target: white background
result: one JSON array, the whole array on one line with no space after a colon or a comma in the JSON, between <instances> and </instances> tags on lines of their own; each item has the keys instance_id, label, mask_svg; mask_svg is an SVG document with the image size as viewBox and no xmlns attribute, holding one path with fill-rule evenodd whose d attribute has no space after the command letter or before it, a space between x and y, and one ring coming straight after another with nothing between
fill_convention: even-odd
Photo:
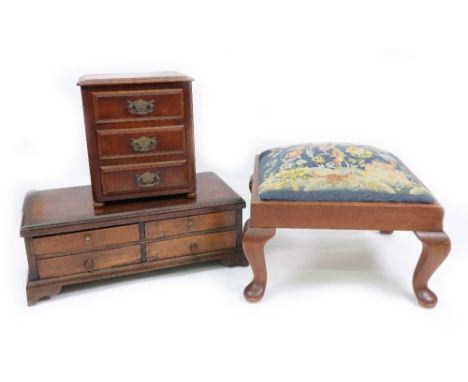
<instances>
[{"instance_id":1,"label":"white background","mask_svg":"<svg viewBox=\"0 0 468 382\"><path fill-rule=\"evenodd\" d=\"M314 1L304 2L108 1L51 2L44 1L3 1L0 12L2 161L1 172L0 343L1 357L0 376L2 381L87 381L192 381L308 380L323 381L467 381L468 328L467 269L468 177L465 133L468 125L468 5L466 1ZM19 230L22 199L28 190L90 184L78 79L84 73L153 71L178 70L196 78L193 86L197 171L215 171L248 201L247 185L255 154L272 146L314 141L346 141L380 146L397 154L426 183L446 209L446 229L453 242L452 254L430 282L440 301L434 310L419 308L411 291L411 276L421 245L411 233L402 232L383 237L374 232L280 230L266 247L269 278L267 293L260 304L248 304L241 293L251 278L250 268L226 268L214 263L71 288L59 295L28 309L25 296L27 262Z\"/></svg>"}]
</instances>

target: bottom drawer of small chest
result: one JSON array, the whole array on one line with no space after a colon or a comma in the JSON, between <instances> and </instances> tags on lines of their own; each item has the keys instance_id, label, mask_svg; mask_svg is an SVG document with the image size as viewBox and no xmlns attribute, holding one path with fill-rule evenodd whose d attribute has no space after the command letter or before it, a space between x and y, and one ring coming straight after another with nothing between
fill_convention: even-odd
<instances>
[{"instance_id":1,"label":"bottom drawer of small chest","mask_svg":"<svg viewBox=\"0 0 468 382\"><path fill-rule=\"evenodd\" d=\"M188 186L187 175L187 165L185 159L180 161L145 163L126 165L120 165L102 166L100 170L101 176L103 195L109 195L136 192L149 192L177 188L183 188Z\"/></svg>"},{"instance_id":2,"label":"bottom drawer of small chest","mask_svg":"<svg viewBox=\"0 0 468 382\"><path fill-rule=\"evenodd\" d=\"M138 263L140 262L140 245L133 245L124 247L106 250L83 253L52 258L37 260L37 266L39 277L42 279L95 271L113 267Z\"/></svg>"},{"instance_id":3,"label":"bottom drawer of small chest","mask_svg":"<svg viewBox=\"0 0 468 382\"><path fill-rule=\"evenodd\" d=\"M200 253L208 252L226 249L231 249L236 247L236 231L229 231L225 232L221 232L208 234L193 235L181 238L161 241L150 243L147 244L147 260L154 260L193 255Z\"/></svg>"}]
</instances>

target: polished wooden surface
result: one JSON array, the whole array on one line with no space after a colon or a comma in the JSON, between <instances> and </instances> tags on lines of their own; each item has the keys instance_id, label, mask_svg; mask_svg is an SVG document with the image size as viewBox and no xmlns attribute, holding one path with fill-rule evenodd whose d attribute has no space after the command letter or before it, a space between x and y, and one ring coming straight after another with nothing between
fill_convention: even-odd
<instances>
[{"instance_id":1,"label":"polished wooden surface","mask_svg":"<svg viewBox=\"0 0 468 382\"><path fill-rule=\"evenodd\" d=\"M42 259L37 261L38 271L40 279L44 279L94 271L107 268L131 264L135 264L140 262L140 245L131 245L129 246L90 252L86 252L73 255L54 257L55 258Z\"/></svg>"},{"instance_id":2,"label":"polished wooden surface","mask_svg":"<svg viewBox=\"0 0 468 382\"><path fill-rule=\"evenodd\" d=\"M148 260L155 260L189 255L225 249L232 249L236 247L236 231L229 231L225 232L219 232L193 235L180 238L162 240L147 244L147 256Z\"/></svg>"},{"instance_id":3,"label":"polished wooden surface","mask_svg":"<svg viewBox=\"0 0 468 382\"><path fill-rule=\"evenodd\" d=\"M243 240L243 246L245 254L249 261L254 275L252 282L245 287L244 294L245 298L250 301L259 301L263 296L266 288L267 272L263 248L266 242L273 237L276 228L352 229L361 230L375 230L388 234L396 230L409 231L414 231L423 244L423 251L413 276L413 285L416 296L421 305L432 308L437 302L437 296L428 288L427 284L430 277L448 255L450 248L450 241L448 237L443 231L443 221L444 211L441 205L437 202L431 204L362 202L317 202L295 201L263 201L258 198L259 178L259 160L256 156L253 176L248 184L251 191L251 216L244 229Z\"/></svg>"},{"instance_id":4,"label":"polished wooden surface","mask_svg":"<svg viewBox=\"0 0 468 382\"><path fill-rule=\"evenodd\" d=\"M217 213L200 215L149 222L145 224L145 231L147 239L158 239L180 234L210 230L218 228L225 228L234 227L236 223L236 211L226 211Z\"/></svg>"},{"instance_id":5,"label":"polished wooden surface","mask_svg":"<svg viewBox=\"0 0 468 382\"><path fill-rule=\"evenodd\" d=\"M100 168L102 195L125 195L132 192L138 192L142 195L152 196L167 195L169 190L188 187L187 172L187 160L177 160L179 161L157 162L149 162L143 163L103 166ZM153 186L140 185L135 179L139 176L148 173L157 174L158 178L157 184Z\"/></svg>"},{"instance_id":6,"label":"polished wooden surface","mask_svg":"<svg viewBox=\"0 0 468 382\"><path fill-rule=\"evenodd\" d=\"M267 280L267 274L264 251L264 247L267 241L275 235L276 229L274 228L255 228L250 226L250 219L244 224L243 245L244 252L248 260L254 274L253 280L248 284L244 290L244 296L248 301L253 302L259 301L264 296Z\"/></svg>"},{"instance_id":7,"label":"polished wooden surface","mask_svg":"<svg viewBox=\"0 0 468 382\"><path fill-rule=\"evenodd\" d=\"M139 239L139 228L138 224L133 224L116 227L82 231L74 233L69 233L57 235L34 238L33 243L35 253L38 258L53 255L59 253L68 253L98 249L105 246L114 245L131 242L137 242Z\"/></svg>"},{"instance_id":8,"label":"polished wooden surface","mask_svg":"<svg viewBox=\"0 0 468 382\"><path fill-rule=\"evenodd\" d=\"M60 292L62 286L158 269L187 265L199 262L217 260L228 266L247 265L242 249L242 210L246 203L214 173L198 174L199 192L195 198L189 199L183 196L114 203L100 208L94 208L90 186L32 192L26 198L23 210L23 218L20 233L24 237L29 269L29 280L27 286L28 303L32 305L40 299Z\"/></svg>"},{"instance_id":9,"label":"polished wooden surface","mask_svg":"<svg viewBox=\"0 0 468 382\"><path fill-rule=\"evenodd\" d=\"M186 216L188 211L195 213L209 208L219 210L235 205L241 208L245 206L243 199L215 174L210 172L197 174L198 193L196 198L188 199L183 196L176 196L128 201L108 204L101 208L94 208L92 195L90 186L84 186L31 192L26 197L23 209L23 221L21 227L21 236L39 236L56 232L74 231L77 223L84 229L89 229L112 225L118 225L122 221L135 221L160 220L166 218L169 213L175 215L181 212ZM43 206L53 206L53 208L47 208Z\"/></svg>"},{"instance_id":10,"label":"polished wooden surface","mask_svg":"<svg viewBox=\"0 0 468 382\"><path fill-rule=\"evenodd\" d=\"M96 124L111 124L110 126L104 126L101 128L113 128L112 124L122 122L153 121L175 118L184 118L184 87L179 88L159 89L144 90L110 91L93 91L94 113ZM126 102L140 100L153 102L154 108L152 112L142 116L130 113Z\"/></svg>"},{"instance_id":11,"label":"polished wooden surface","mask_svg":"<svg viewBox=\"0 0 468 382\"><path fill-rule=\"evenodd\" d=\"M183 194L193 196L196 190L191 78L179 75L143 75L88 76L78 82L81 87L89 164L94 201L99 204L107 202L155 196ZM144 164L155 169L155 161L161 166L160 181L141 187L137 179L147 171ZM131 143L138 139L150 139L154 141L153 145L140 150ZM135 112L129 105L139 102L151 106ZM184 162L183 168L179 167L168 170L173 162ZM130 169L126 171L122 170L122 166Z\"/></svg>"},{"instance_id":12,"label":"polished wooden surface","mask_svg":"<svg viewBox=\"0 0 468 382\"><path fill-rule=\"evenodd\" d=\"M77 84L80 86L111 85L116 85L140 83L179 82L192 81L192 78L181 73L173 71L160 71L162 72L142 73L121 73L99 74L89 74L80 77Z\"/></svg>"},{"instance_id":13,"label":"polished wooden surface","mask_svg":"<svg viewBox=\"0 0 468 382\"><path fill-rule=\"evenodd\" d=\"M417 232L414 233L422 243L423 249L413 275L413 288L420 304L426 307L433 307L437 304L438 299L435 293L429 289L428 284L429 279L441 264L447 257L451 248L451 243L449 238L445 232Z\"/></svg>"},{"instance_id":14,"label":"polished wooden surface","mask_svg":"<svg viewBox=\"0 0 468 382\"><path fill-rule=\"evenodd\" d=\"M185 150L185 130L183 125L177 126L167 126L140 128L114 129L100 130L97 133L98 154L100 160L113 159L140 158L154 156L158 157L183 154ZM142 137L149 137L157 140L156 147L146 152L135 152L132 148L131 141Z\"/></svg>"}]
</instances>

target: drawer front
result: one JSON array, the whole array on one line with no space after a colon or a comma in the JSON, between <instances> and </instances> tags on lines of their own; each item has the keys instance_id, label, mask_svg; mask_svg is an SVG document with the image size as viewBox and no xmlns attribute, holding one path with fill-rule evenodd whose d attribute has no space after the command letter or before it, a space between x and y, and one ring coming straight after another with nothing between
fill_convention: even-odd
<instances>
[{"instance_id":1,"label":"drawer front","mask_svg":"<svg viewBox=\"0 0 468 382\"><path fill-rule=\"evenodd\" d=\"M138 128L107 130L97 130L97 137L99 158L104 160L108 159L127 158L157 155L178 154L183 154L185 150L185 133L184 126L172 126L168 127L160 127Z\"/></svg>"},{"instance_id":2,"label":"drawer front","mask_svg":"<svg viewBox=\"0 0 468 382\"><path fill-rule=\"evenodd\" d=\"M97 251L92 252L38 260L37 265L39 277L42 279L96 271L113 267L139 263L141 258L140 253L140 245L134 245L125 247L107 250Z\"/></svg>"},{"instance_id":3,"label":"drawer front","mask_svg":"<svg viewBox=\"0 0 468 382\"><path fill-rule=\"evenodd\" d=\"M112 245L135 242L139 241L139 229L137 224L101 229L84 231L38 238L33 239L34 252L38 258L49 255L92 250L101 247Z\"/></svg>"},{"instance_id":4,"label":"drawer front","mask_svg":"<svg viewBox=\"0 0 468 382\"><path fill-rule=\"evenodd\" d=\"M166 240L147 244L147 260L154 260L178 257L219 250L235 248L236 246L236 231L229 231L217 233L195 235L177 239Z\"/></svg>"},{"instance_id":5,"label":"drawer front","mask_svg":"<svg viewBox=\"0 0 468 382\"><path fill-rule=\"evenodd\" d=\"M100 169L103 195L107 195L134 192L149 192L161 189L166 189L187 187L187 175L186 160L179 161L146 163L131 165L102 166Z\"/></svg>"},{"instance_id":6,"label":"drawer front","mask_svg":"<svg viewBox=\"0 0 468 382\"><path fill-rule=\"evenodd\" d=\"M133 121L184 118L184 90L181 88L172 88L170 89L136 90L128 91L99 91L93 92L93 97L95 120L96 124L126 122Z\"/></svg>"},{"instance_id":7,"label":"drawer front","mask_svg":"<svg viewBox=\"0 0 468 382\"><path fill-rule=\"evenodd\" d=\"M200 215L150 222L146 223L145 228L145 234L147 239L156 239L189 232L193 232L232 227L236 225L236 211L227 211L224 212Z\"/></svg>"}]
</instances>

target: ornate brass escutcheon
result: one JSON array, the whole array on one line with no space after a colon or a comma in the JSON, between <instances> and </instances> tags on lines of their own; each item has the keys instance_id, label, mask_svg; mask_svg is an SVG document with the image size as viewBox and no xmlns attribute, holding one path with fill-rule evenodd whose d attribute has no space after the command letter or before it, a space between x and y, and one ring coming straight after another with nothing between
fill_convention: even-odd
<instances>
[{"instance_id":1,"label":"ornate brass escutcheon","mask_svg":"<svg viewBox=\"0 0 468 382\"><path fill-rule=\"evenodd\" d=\"M154 150L156 148L157 144L157 137L152 137L142 136L138 138L132 138L130 139L130 143L132 147L134 152L143 153L149 152Z\"/></svg>"},{"instance_id":2,"label":"ornate brass escutcheon","mask_svg":"<svg viewBox=\"0 0 468 382\"><path fill-rule=\"evenodd\" d=\"M154 111L154 100L149 100L149 101L141 99L140 99L133 101L129 100L127 101L128 105L128 109L131 114L141 115L145 115L150 113Z\"/></svg>"},{"instance_id":3,"label":"ornate brass escutcheon","mask_svg":"<svg viewBox=\"0 0 468 382\"><path fill-rule=\"evenodd\" d=\"M144 173L136 176L136 184L141 187L149 187L160 184L160 173L146 172Z\"/></svg>"}]
</instances>

